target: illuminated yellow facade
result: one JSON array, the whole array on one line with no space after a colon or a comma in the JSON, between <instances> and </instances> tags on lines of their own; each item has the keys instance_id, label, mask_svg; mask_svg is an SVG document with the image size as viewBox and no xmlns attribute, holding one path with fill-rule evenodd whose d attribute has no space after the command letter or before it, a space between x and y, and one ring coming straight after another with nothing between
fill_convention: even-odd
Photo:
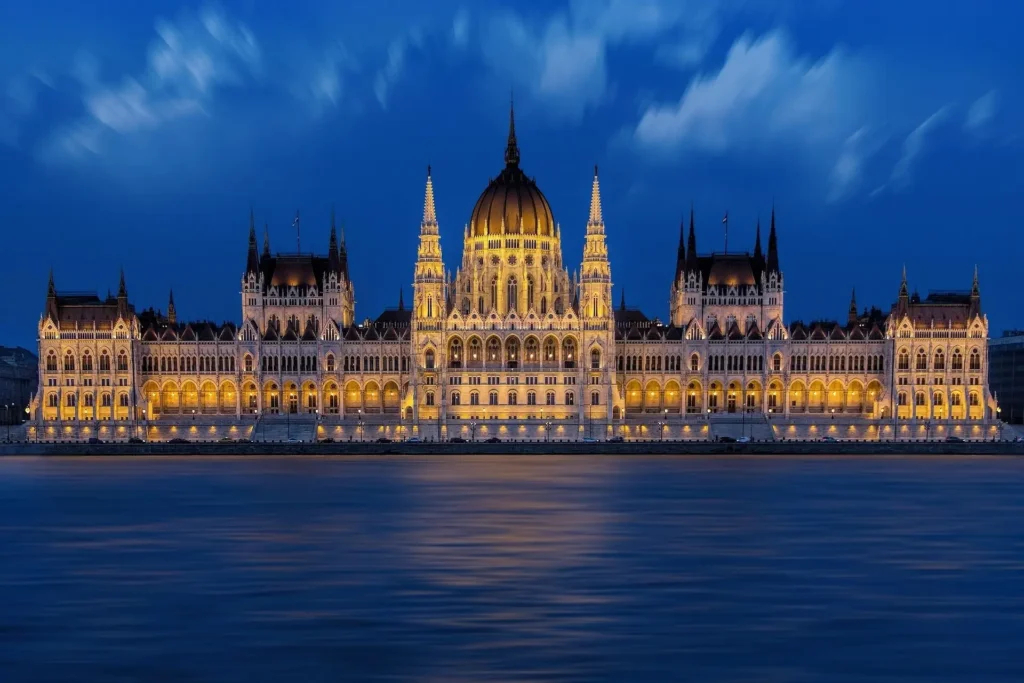
<instances>
[{"instance_id":1,"label":"illuminated yellow facade","mask_svg":"<svg viewBox=\"0 0 1024 683\"><path fill-rule=\"evenodd\" d=\"M332 219L327 256L271 253L268 234L260 252L251 215L246 268L241 281L242 324L178 323L172 295L166 312L134 310L122 276L117 297L57 292L51 274L46 311L39 323L40 388L32 405L35 438L125 438L142 433L146 438L275 438L274 425L286 421L322 438L523 439L707 439L740 434L760 439L833 437L862 439L993 438L997 408L986 382L988 322L981 310L977 272L970 293L909 294L905 272L896 303L887 315L876 309L860 312L852 299L846 322L784 323L784 287L774 209L765 251L758 226L753 253L699 254L693 212L681 230L666 324L614 302L598 171L595 166L580 269L571 275L563 260L561 229L542 191L521 169L514 120L511 116L503 170L481 194L463 231L462 257L454 276L445 268L431 172L428 168L411 307L400 304L372 320L357 324L347 248Z\"/></svg>"}]
</instances>

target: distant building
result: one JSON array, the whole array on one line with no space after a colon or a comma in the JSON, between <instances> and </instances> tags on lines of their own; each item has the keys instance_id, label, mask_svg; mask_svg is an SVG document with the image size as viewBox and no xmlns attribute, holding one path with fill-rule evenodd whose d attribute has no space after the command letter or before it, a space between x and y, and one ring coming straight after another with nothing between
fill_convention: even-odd
<instances>
[{"instance_id":1,"label":"distant building","mask_svg":"<svg viewBox=\"0 0 1024 683\"><path fill-rule=\"evenodd\" d=\"M273 253L266 233L261 252L251 212L238 322L182 321L170 297L166 314L134 307L122 276L116 296L57 291L52 274L38 330L41 379L33 406L34 426L40 438L80 438L92 433L126 439L142 421L150 439L244 434L258 420L265 436L278 421L316 423L319 435L332 438L496 438L531 440L597 437L702 439L757 425L756 438L928 439L955 436L981 439L996 433L997 406L985 383L988 328L976 270L969 290L933 292L923 298L909 288L905 269L891 309L860 309L852 296L843 319L789 322L784 317L785 283L774 208L768 223L765 249L756 225L752 251L699 252L695 216L681 223L674 272L666 255L667 321L613 303L611 257L650 260L650 254L609 254L599 179L594 167L580 266L572 273L563 258L561 228L534 178L523 171L514 121L511 117L503 167L480 195L464 228L447 234L463 247L453 274L443 258L433 182L428 167L411 302L359 323L344 233L331 224L327 254ZM400 266L383 257L382 268L392 274Z\"/></svg>"},{"instance_id":2,"label":"distant building","mask_svg":"<svg viewBox=\"0 0 1024 683\"><path fill-rule=\"evenodd\" d=\"M38 361L36 355L21 347L0 347L0 424L21 423L25 418L25 410L38 386Z\"/></svg>"},{"instance_id":3,"label":"distant building","mask_svg":"<svg viewBox=\"0 0 1024 683\"><path fill-rule=\"evenodd\" d=\"M1004 421L1013 424L1024 424L1024 330L1005 330L1001 338L989 340L989 381L990 389L999 400L1000 416Z\"/></svg>"}]
</instances>

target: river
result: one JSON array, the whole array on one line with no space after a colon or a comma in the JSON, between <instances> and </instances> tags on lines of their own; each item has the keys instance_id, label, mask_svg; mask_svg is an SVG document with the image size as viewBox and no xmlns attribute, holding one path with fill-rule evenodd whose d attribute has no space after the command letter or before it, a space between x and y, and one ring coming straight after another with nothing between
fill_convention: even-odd
<instances>
[{"instance_id":1,"label":"river","mask_svg":"<svg viewBox=\"0 0 1024 683\"><path fill-rule=\"evenodd\" d=\"M727 457L442 456L321 458L0 458L0 681L25 681L238 681L644 681L758 682L1021 681L1024 672L1024 460L998 457Z\"/></svg>"}]
</instances>

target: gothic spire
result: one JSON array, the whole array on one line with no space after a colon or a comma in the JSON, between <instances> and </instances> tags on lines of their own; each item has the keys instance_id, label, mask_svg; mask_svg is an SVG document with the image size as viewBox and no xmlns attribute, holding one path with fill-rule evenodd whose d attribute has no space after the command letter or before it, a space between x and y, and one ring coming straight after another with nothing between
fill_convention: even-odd
<instances>
[{"instance_id":1,"label":"gothic spire","mask_svg":"<svg viewBox=\"0 0 1024 683\"><path fill-rule=\"evenodd\" d=\"M598 171L598 167L595 163L594 172L588 229L591 226L597 226L603 224L603 220Z\"/></svg>"},{"instance_id":2,"label":"gothic spire","mask_svg":"<svg viewBox=\"0 0 1024 683\"><path fill-rule=\"evenodd\" d=\"M680 223L676 265L674 283L677 284L685 271L686 265L686 255L685 242L686 238L685 225L685 217L681 217Z\"/></svg>"},{"instance_id":3,"label":"gothic spire","mask_svg":"<svg viewBox=\"0 0 1024 683\"><path fill-rule=\"evenodd\" d=\"M756 234L754 252L754 258L759 260L763 258L762 248L761 243L760 226L760 222L758 217L756 228Z\"/></svg>"},{"instance_id":4,"label":"gothic spire","mask_svg":"<svg viewBox=\"0 0 1024 683\"><path fill-rule=\"evenodd\" d=\"M173 293L173 288L169 292L169 296L167 318L168 322L172 325L176 324L176 310Z\"/></svg>"},{"instance_id":5,"label":"gothic spire","mask_svg":"<svg viewBox=\"0 0 1024 683\"><path fill-rule=\"evenodd\" d=\"M437 227L437 220L431 172L431 166L427 166L427 173L422 227L430 226Z\"/></svg>"},{"instance_id":6,"label":"gothic spire","mask_svg":"<svg viewBox=\"0 0 1024 683\"><path fill-rule=\"evenodd\" d=\"M852 326L857 324L858 320L858 312L856 300L855 287L851 293L851 299L848 311L848 324Z\"/></svg>"},{"instance_id":7,"label":"gothic spire","mask_svg":"<svg viewBox=\"0 0 1024 683\"><path fill-rule=\"evenodd\" d=\"M625 311L626 309L626 304L624 288L620 290L620 310Z\"/></svg>"},{"instance_id":8,"label":"gothic spire","mask_svg":"<svg viewBox=\"0 0 1024 683\"><path fill-rule=\"evenodd\" d=\"M901 284L899 292L899 299L905 299L909 297L909 293L907 279L907 273L905 263L902 272L902 277Z\"/></svg>"},{"instance_id":9,"label":"gothic spire","mask_svg":"<svg viewBox=\"0 0 1024 683\"><path fill-rule=\"evenodd\" d=\"M252 208L250 210L250 219L246 273L255 273L259 271L259 255L256 235L255 231L254 214Z\"/></svg>"},{"instance_id":10,"label":"gothic spire","mask_svg":"<svg viewBox=\"0 0 1024 683\"><path fill-rule=\"evenodd\" d=\"M400 287L399 297L398 304L398 311L404 311L404 301L403 297L404 291L404 287Z\"/></svg>"},{"instance_id":11,"label":"gothic spire","mask_svg":"<svg viewBox=\"0 0 1024 683\"><path fill-rule=\"evenodd\" d=\"M120 271L120 277L118 295L117 293L118 298L127 298L126 286L124 272L122 267Z\"/></svg>"},{"instance_id":12,"label":"gothic spire","mask_svg":"<svg viewBox=\"0 0 1024 683\"><path fill-rule=\"evenodd\" d=\"M330 272L336 273L340 274L341 270L340 257L336 232L335 215L334 207L332 205L330 220L330 231L328 255L328 267Z\"/></svg>"},{"instance_id":13,"label":"gothic spire","mask_svg":"<svg viewBox=\"0 0 1024 683\"><path fill-rule=\"evenodd\" d=\"M265 222L264 230L263 251L262 255L264 258L268 258L271 256L269 236L269 229L267 224Z\"/></svg>"},{"instance_id":14,"label":"gothic spire","mask_svg":"<svg viewBox=\"0 0 1024 683\"><path fill-rule=\"evenodd\" d=\"M976 297L980 296L979 278L978 273L978 268L975 264L971 293L972 297Z\"/></svg>"},{"instance_id":15,"label":"gothic spire","mask_svg":"<svg viewBox=\"0 0 1024 683\"><path fill-rule=\"evenodd\" d=\"M510 98L510 115L508 139L505 154L506 165L509 167L517 167L520 159L520 152L518 146L515 129L514 114L514 103Z\"/></svg>"},{"instance_id":16,"label":"gothic spire","mask_svg":"<svg viewBox=\"0 0 1024 683\"><path fill-rule=\"evenodd\" d=\"M48 289L47 296L49 298L56 298L56 293L54 276L52 266L49 273Z\"/></svg>"},{"instance_id":17,"label":"gothic spire","mask_svg":"<svg viewBox=\"0 0 1024 683\"><path fill-rule=\"evenodd\" d=\"M779 262L777 246L777 239L775 217L775 209L773 204L771 216L770 231L768 245L766 268L768 272L779 272Z\"/></svg>"},{"instance_id":18,"label":"gothic spire","mask_svg":"<svg viewBox=\"0 0 1024 683\"><path fill-rule=\"evenodd\" d=\"M695 226L694 210L691 204L689 227L689 231L685 259L687 273L698 271L697 251L696 247Z\"/></svg>"}]
</instances>

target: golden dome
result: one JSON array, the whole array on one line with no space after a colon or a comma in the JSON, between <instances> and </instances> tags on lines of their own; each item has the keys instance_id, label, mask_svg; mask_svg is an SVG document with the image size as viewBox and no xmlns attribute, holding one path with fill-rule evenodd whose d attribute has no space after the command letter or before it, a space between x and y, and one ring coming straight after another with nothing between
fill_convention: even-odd
<instances>
[{"instance_id":1,"label":"golden dome","mask_svg":"<svg viewBox=\"0 0 1024 683\"><path fill-rule=\"evenodd\" d=\"M510 116L510 125L508 143L505 154L506 166L499 176L491 181L478 200L473 210L470 222L471 236L510 234L521 234L551 236L555 235L555 225L550 205L534 181L526 176L519 167L519 154L514 125L514 111Z\"/></svg>"}]
</instances>

